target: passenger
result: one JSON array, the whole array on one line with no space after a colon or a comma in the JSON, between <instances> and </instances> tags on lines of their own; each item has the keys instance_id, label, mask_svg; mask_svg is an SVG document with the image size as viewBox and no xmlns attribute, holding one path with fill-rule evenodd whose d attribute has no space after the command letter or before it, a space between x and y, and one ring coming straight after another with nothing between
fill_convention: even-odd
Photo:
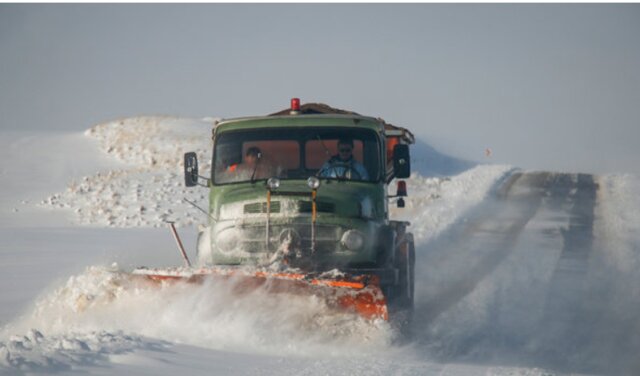
<instances>
[{"instance_id":1,"label":"passenger","mask_svg":"<svg viewBox=\"0 0 640 376\"><path fill-rule=\"evenodd\" d=\"M234 174L232 181L254 180L259 179L266 179L278 175L278 169L274 168L273 164L266 158L258 147L253 146L248 148L243 159L243 163L230 165L227 172Z\"/></svg>"},{"instance_id":2,"label":"passenger","mask_svg":"<svg viewBox=\"0 0 640 376\"><path fill-rule=\"evenodd\" d=\"M331 157L320 169L317 175L320 177L339 178L354 180L369 180L369 177L366 168L360 163L353 158L353 151L354 143L352 139L348 139L340 139L337 143L338 154Z\"/></svg>"},{"instance_id":3,"label":"passenger","mask_svg":"<svg viewBox=\"0 0 640 376\"><path fill-rule=\"evenodd\" d=\"M262 156L260 149L256 147L250 147L246 152L243 159L242 163L234 163L228 166L226 173L231 179L233 181L238 181L248 179L255 173L260 160Z\"/></svg>"},{"instance_id":4,"label":"passenger","mask_svg":"<svg viewBox=\"0 0 640 376\"><path fill-rule=\"evenodd\" d=\"M259 148L254 146L247 149L244 159L243 166L247 171L251 171L254 175L258 167L259 164L262 159L262 153Z\"/></svg>"}]
</instances>

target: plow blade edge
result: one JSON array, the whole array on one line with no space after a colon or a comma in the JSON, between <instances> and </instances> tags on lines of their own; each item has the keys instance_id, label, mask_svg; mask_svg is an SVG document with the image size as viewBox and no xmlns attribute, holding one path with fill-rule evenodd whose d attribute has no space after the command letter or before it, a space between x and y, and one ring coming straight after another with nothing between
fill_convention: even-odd
<instances>
[{"instance_id":1,"label":"plow blade edge","mask_svg":"<svg viewBox=\"0 0 640 376\"><path fill-rule=\"evenodd\" d=\"M142 279L157 283L202 283L208 280L223 280L232 282L233 292L239 294L248 293L259 288L264 289L270 293L288 293L298 295L307 295L312 294L325 299L328 305L339 310L356 313L365 319L372 320L380 319L388 320L387 302L379 284L379 278L375 275L360 275L354 276L342 274L338 276L328 276L324 274L316 274L312 275L294 272L275 272L260 270L251 270L215 267L197 268L150 269L144 268L135 269L132 273L132 277Z\"/></svg>"}]
</instances>

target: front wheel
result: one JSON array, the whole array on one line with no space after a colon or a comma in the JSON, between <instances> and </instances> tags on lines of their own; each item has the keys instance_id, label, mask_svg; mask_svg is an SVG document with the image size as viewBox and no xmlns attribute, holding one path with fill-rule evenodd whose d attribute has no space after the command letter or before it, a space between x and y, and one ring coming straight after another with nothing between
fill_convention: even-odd
<instances>
[{"instance_id":1,"label":"front wheel","mask_svg":"<svg viewBox=\"0 0 640 376\"><path fill-rule=\"evenodd\" d=\"M412 234L404 234L401 240L395 249L394 261L393 265L398 271L398 280L396 285L389 289L389 294L388 298L390 319L393 325L400 333L404 341L411 337L411 326L413 318L414 299L415 271L415 248Z\"/></svg>"},{"instance_id":2,"label":"front wheel","mask_svg":"<svg viewBox=\"0 0 640 376\"><path fill-rule=\"evenodd\" d=\"M412 234L406 234L402 244L397 248L396 261L396 265L399 271L398 305L402 308L412 310L414 305L415 269L415 248Z\"/></svg>"}]
</instances>

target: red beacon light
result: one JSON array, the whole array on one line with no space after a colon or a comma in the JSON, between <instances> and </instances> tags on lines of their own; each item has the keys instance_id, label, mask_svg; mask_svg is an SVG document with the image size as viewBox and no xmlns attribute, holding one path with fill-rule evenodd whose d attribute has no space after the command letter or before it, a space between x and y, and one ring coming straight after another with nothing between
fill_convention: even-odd
<instances>
[{"instance_id":1,"label":"red beacon light","mask_svg":"<svg viewBox=\"0 0 640 376\"><path fill-rule=\"evenodd\" d=\"M301 113L300 112L300 99L298 98L292 98L291 101L291 110L290 112L292 115Z\"/></svg>"}]
</instances>

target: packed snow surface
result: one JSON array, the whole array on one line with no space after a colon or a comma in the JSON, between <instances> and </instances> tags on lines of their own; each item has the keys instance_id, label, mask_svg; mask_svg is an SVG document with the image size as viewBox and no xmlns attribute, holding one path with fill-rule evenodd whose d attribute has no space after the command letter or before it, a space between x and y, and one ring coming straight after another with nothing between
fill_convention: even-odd
<instances>
[{"instance_id":1,"label":"packed snow surface","mask_svg":"<svg viewBox=\"0 0 640 376\"><path fill-rule=\"evenodd\" d=\"M48 183L44 187L16 167L17 153L6 152L0 176L9 183L2 193L0 252L0 282L12 288L0 294L0 374L50 373L127 374L187 374L358 375L531 375L632 373L640 367L633 359L638 349L638 320L633 313L640 309L640 249L640 179L632 175L600 176L594 226L593 256L589 260L587 284L599 287L612 311L599 310L596 335L582 338L593 345L572 351L541 325L546 313L558 313L544 304L549 290L563 286L555 281L564 240L573 222L566 202L553 202L553 191L535 191L536 174L525 174L508 166L480 165L450 177L426 177L415 174L408 180L409 197L403 210L390 203L393 218L410 221L417 251L416 314L411 339L404 338L385 322L368 322L356 316L334 313L317 297L286 294L273 295L259 289L239 296L233 293L234 281L210 281L201 285L165 284L153 287L127 277L127 272L139 265L168 266L181 262L164 227L164 220L177 221L192 256L196 225L207 223L205 215L182 200L186 198L202 207L208 206L206 188L185 189L182 174L182 153L196 150L204 176L209 169L212 119L188 119L164 117L140 117L114 121L92 127L84 135L10 134L2 142L7 150L21 149L21 156L52 154L48 166L28 159L22 162ZM556 353L568 362L547 362L547 354L539 354L547 343L559 343ZM625 351L616 357L607 352L615 348L614 338L623 338ZM508 197L517 204L507 205L500 198L500 190L511 186ZM581 313L590 319L595 308L587 306ZM554 324L561 329L569 324L561 320ZM614 359L622 368L606 364Z\"/></svg>"}]
</instances>

